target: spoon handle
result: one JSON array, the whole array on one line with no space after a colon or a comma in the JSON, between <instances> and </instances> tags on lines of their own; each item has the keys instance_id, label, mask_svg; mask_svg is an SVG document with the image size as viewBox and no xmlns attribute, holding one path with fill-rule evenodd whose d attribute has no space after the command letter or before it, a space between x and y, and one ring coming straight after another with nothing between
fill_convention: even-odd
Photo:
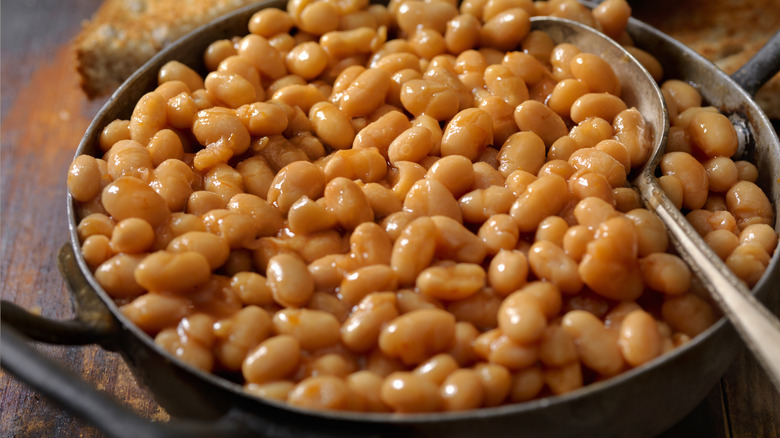
<instances>
[{"instance_id":1,"label":"spoon handle","mask_svg":"<svg viewBox=\"0 0 780 438\"><path fill-rule=\"evenodd\" d=\"M702 250L708 246L665 195L654 176L643 173L637 180L637 185L648 207L652 208L667 227L672 241L678 252L705 285L724 313L730 320L765 371L778 392L780 392L780 321L753 296L745 285L714 253Z\"/></svg>"},{"instance_id":2,"label":"spoon handle","mask_svg":"<svg viewBox=\"0 0 780 438\"><path fill-rule=\"evenodd\" d=\"M780 68L780 31L779 31L743 66L731 75L732 79L738 83L744 90L752 96L754 96L760 87L770 79Z\"/></svg>"}]
</instances>

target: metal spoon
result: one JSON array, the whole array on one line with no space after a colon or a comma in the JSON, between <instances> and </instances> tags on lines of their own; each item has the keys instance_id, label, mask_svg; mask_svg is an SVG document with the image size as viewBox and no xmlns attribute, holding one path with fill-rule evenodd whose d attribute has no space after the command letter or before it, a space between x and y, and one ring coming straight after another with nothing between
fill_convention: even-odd
<instances>
[{"instance_id":1,"label":"metal spoon","mask_svg":"<svg viewBox=\"0 0 780 438\"><path fill-rule=\"evenodd\" d=\"M708 246L664 193L655 176L655 171L664 152L669 130L669 120L663 96L658 86L641 64L623 48L605 35L589 27L570 20L551 17L531 17L532 29L545 31L556 44L566 42L574 45L584 52L596 54L609 62L622 84L622 97L626 104L637 108L651 128L653 140L651 156L633 180L646 207L654 211L666 226L674 247L695 273L730 320L743 340L765 370L776 389L780 393L780 321L759 302L746 287Z\"/></svg>"}]
</instances>

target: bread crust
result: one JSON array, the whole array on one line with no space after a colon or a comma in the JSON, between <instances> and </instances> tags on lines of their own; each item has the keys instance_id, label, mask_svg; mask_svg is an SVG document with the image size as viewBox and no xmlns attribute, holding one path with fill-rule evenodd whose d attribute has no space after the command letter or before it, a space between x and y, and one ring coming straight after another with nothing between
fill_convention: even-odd
<instances>
[{"instance_id":1,"label":"bread crust","mask_svg":"<svg viewBox=\"0 0 780 438\"><path fill-rule=\"evenodd\" d=\"M83 24L82 29L73 42L81 86L89 98L96 98L111 93L136 70L164 47L190 31L224 14L259 0L106 0L91 18Z\"/></svg>"}]
</instances>

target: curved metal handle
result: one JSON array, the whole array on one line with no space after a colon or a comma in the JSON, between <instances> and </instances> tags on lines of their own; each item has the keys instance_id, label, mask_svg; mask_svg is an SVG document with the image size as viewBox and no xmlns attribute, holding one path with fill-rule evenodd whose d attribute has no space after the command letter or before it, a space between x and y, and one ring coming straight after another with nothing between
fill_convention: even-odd
<instances>
[{"instance_id":1,"label":"curved metal handle","mask_svg":"<svg viewBox=\"0 0 780 438\"><path fill-rule=\"evenodd\" d=\"M0 362L3 368L59 404L113 437L145 437L154 438L186 436L196 438L212 438L228 436L248 436L248 429L234 418L226 416L216 422L186 421L177 420L169 423L155 423L138 416L134 412L118 403L114 399L98 390L33 349L14 328L3 321L0 335L3 351Z\"/></svg>"},{"instance_id":2,"label":"curved metal handle","mask_svg":"<svg viewBox=\"0 0 780 438\"><path fill-rule=\"evenodd\" d=\"M780 30L741 68L730 76L736 82L747 92L753 97L760 87L770 79L775 74L780 70Z\"/></svg>"},{"instance_id":3,"label":"curved metal handle","mask_svg":"<svg viewBox=\"0 0 780 438\"><path fill-rule=\"evenodd\" d=\"M708 246L665 195L657 180L651 175L644 173L637 179L637 185L647 205L654 210L667 227L673 243L678 252L695 272L737 330L743 340L767 373L776 390L780 393L780 321L759 302L725 264L713 253L702 250Z\"/></svg>"},{"instance_id":4,"label":"curved metal handle","mask_svg":"<svg viewBox=\"0 0 780 438\"><path fill-rule=\"evenodd\" d=\"M119 329L117 323L104 303L98 298L79 267L71 244L65 244L58 253L58 265L61 273L67 284L76 312L76 318L64 321L48 319L32 313L11 302L3 300L0 309L0 319L12 326L32 339L49 343L65 345L82 345L94 343L98 343L106 348L111 349Z\"/></svg>"}]
</instances>

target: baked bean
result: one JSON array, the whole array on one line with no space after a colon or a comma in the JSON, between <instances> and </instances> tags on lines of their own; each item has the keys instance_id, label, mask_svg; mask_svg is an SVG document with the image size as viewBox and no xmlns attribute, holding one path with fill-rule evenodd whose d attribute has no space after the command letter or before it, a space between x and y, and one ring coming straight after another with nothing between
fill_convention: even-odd
<instances>
[{"instance_id":1,"label":"baked bean","mask_svg":"<svg viewBox=\"0 0 780 438\"><path fill-rule=\"evenodd\" d=\"M259 11L251 16L248 26L248 30L252 33L268 38L281 33L287 33L293 27L293 20L286 12L276 8L267 8Z\"/></svg>"},{"instance_id":2,"label":"baked bean","mask_svg":"<svg viewBox=\"0 0 780 438\"><path fill-rule=\"evenodd\" d=\"M250 61L260 73L273 80L277 79L283 76L287 73L283 56L277 49L270 45L268 39L258 35L250 34L241 39L237 46L238 55Z\"/></svg>"},{"instance_id":3,"label":"baked bean","mask_svg":"<svg viewBox=\"0 0 780 438\"><path fill-rule=\"evenodd\" d=\"M307 302L314 290L314 285L313 280L306 266L302 260L294 255L282 253L274 256L268 261L267 273L266 276L268 284L272 291L274 299L277 303L289 307L298 307L303 305Z\"/></svg>"},{"instance_id":4,"label":"baked bean","mask_svg":"<svg viewBox=\"0 0 780 438\"><path fill-rule=\"evenodd\" d=\"M658 178L659 184L668 198L677 209L681 209L683 204L683 196L684 194L681 180L672 175L665 175Z\"/></svg>"},{"instance_id":5,"label":"baked bean","mask_svg":"<svg viewBox=\"0 0 780 438\"><path fill-rule=\"evenodd\" d=\"M541 137L532 131L530 132L518 132L510 136L502 145L499 152L498 159L500 164L498 169L505 177L517 170L522 170L532 174L536 174L544 163L545 159L545 144Z\"/></svg>"},{"instance_id":6,"label":"baked bean","mask_svg":"<svg viewBox=\"0 0 780 438\"><path fill-rule=\"evenodd\" d=\"M250 305L263 306L271 304L273 300L272 292L266 281L265 277L255 272L238 272L231 277L230 286L239 297L245 305Z\"/></svg>"},{"instance_id":7,"label":"baked bean","mask_svg":"<svg viewBox=\"0 0 780 438\"><path fill-rule=\"evenodd\" d=\"M147 256L138 264L134 271L135 281L146 290L157 291L166 291L179 293L188 292L203 284L209 279L211 272L208 260L200 253L193 251L186 251L179 253L172 253L165 251L158 251Z\"/></svg>"},{"instance_id":8,"label":"baked bean","mask_svg":"<svg viewBox=\"0 0 780 438\"><path fill-rule=\"evenodd\" d=\"M165 127L166 119L166 103L162 96L154 92L151 92L146 94L139 100L134 109L129 123L130 138L142 145L146 145L155 133Z\"/></svg>"},{"instance_id":9,"label":"baked bean","mask_svg":"<svg viewBox=\"0 0 780 438\"><path fill-rule=\"evenodd\" d=\"M494 47L499 50L507 51L517 47L530 30L530 16L528 12L521 8L511 8L497 14L490 19L485 21L480 32L480 38L483 45Z\"/></svg>"},{"instance_id":10,"label":"baked bean","mask_svg":"<svg viewBox=\"0 0 780 438\"><path fill-rule=\"evenodd\" d=\"M116 220L122 220L133 217L143 219L154 227L168 219L170 212L164 199L157 194L153 189L137 178L130 176L122 176L106 186L103 190L101 197L102 202L107 211Z\"/></svg>"},{"instance_id":11,"label":"baked bean","mask_svg":"<svg viewBox=\"0 0 780 438\"><path fill-rule=\"evenodd\" d=\"M298 368L301 354L299 343L293 336L285 335L277 335L264 341L249 351L241 366L242 375L247 382L259 384L271 382L288 377Z\"/></svg>"},{"instance_id":12,"label":"baked bean","mask_svg":"<svg viewBox=\"0 0 780 438\"><path fill-rule=\"evenodd\" d=\"M346 347L355 352L366 352L374 348L377 344L382 327L397 317L399 313L396 307L396 295L391 292L375 292L365 296L341 326L340 332L342 341Z\"/></svg>"},{"instance_id":13,"label":"baked bean","mask_svg":"<svg viewBox=\"0 0 780 438\"><path fill-rule=\"evenodd\" d=\"M631 8L625 0L609 0L603 2L593 9L593 16L600 25L603 32L612 38L618 38L624 31L631 13Z\"/></svg>"},{"instance_id":14,"label":"baked bean","mask_svg":"<svg viewBox=\"0 0 780 438\"><path fill-rule=\"evenodd\" d=\"M310 198L303 196L292 205L288 213L288 225L293 233L298 234L307 234L332 228L336 223L336 216L322 205L311 200Z\"/></svg>"},{"instance_id":15,"label":"baked bean","mask_svg":"<svg viewBox=\"0 0 780 438\"><path fill-rule=\"evenodd\" d=\"M413 371L416 374L426 378L435 384L441 386L443 382L447 379L449 375L458 370L459 366L457 361L453 357L446 353L442 353L434 356L417 366Z\"/></svg>"},{"instance_id":16,"label":"baked bean","mask_svg":"<svg viewBox=\"0 0 780 438\"><path fill-rule=\"evenodd\" d=\"M507 369L501 365L488 363L479 363L474 368L480 378L485 391L483 401L483 406L487 407L496 406L503 403L510 391L511 387L511 375Z\"/></svg>"},{"instance_id":17,"label":"baked bean","mask_svg":"<svg viewBox=\"0 0 780 438\"><path fill-rule=\"evenodd\" d=\"M154 231L149 223L140 218L128 218L117 223L111 236L110 246L112 251L116 253L129 253L133 254L142 253L150 248L154 240Z\"/></svg>"},{"instance_id":18,"label":"baked bean","mask_svg":"<svg viewBox=\"0 0 780 438\"><path fill-rule=\"evenodd\" d=\"M517 131L517 126L514 120L513 115L514 108L500 98L487 93L487 96L482 95L478 95L476 99L479 108L487 112L493 121L493 144L502 144L511 135Z\"/></svg>"},{"instance_id":19,"label":"baked bean","mask_svg":"<svg viewBox=\"0 0 780 438\"><path fill-rule=\"evenodd\" d=\"M153 293L146 293L125 304L120 307L120 311L131 321L143 330L149 333L156 333L167 327L175 326L187 313L190 304L189 300L179 296Z\"/></svg>"},{"instance_id":20,"label":"baked bean","mask_svg":"<svg viewBox=\"0 0 780 438\"><path fill-rule=\"evenodd\" d=\"M374 291L391 291L397 289L398 283L396 275L390 267L385 265L370 265L358 269L348 274L342 279L338 294L341 300L350 306L354 306Z\"/></svg>"},{"instance_id":21,"label":"baked bean","mask_svg":"<svg viewBox=\"0 0 780 438\"><path fill-rule=\"evenodd\" d=\"M559 325L550 324L545 329L539 342L539 358L542 363L549 367L560 367L577 361L578 357L577 348L571 336Z\"/></svg>"},{"instance_id":22,"label":"baked bean","mask_svg":"<svg viewBox=\"0 0 780 438\"><path fill-rule=\"evenodd\" d=\"M400 313L403 314L416 310L423 309L440 309L444 307L441 302L440 302L434 298L419 293L411 289L401 289L396 292L397 304Z\"/></svg>"},{"instance_id":23,"label":"baked bean","mask_svg":"<svg viewBox=\"0 0 780 438\"><path fill-rule=\"evenodd\" d=\"M611 335L612 332L605 328L602 322L595 316L587 311L579 310L574 310L566 313L561 322L562 328L575 342L580 359L584 365L604 376L610 376L620 372L624 365L623 359L617 343Z\"/></svg>"},{"instance_id":24,"label":"baked bean","mask_svg":"<svg viewBox=\"0 0 780 438\"><path fill-rule=\"evenodd\" d=\"M755 165L747 161L741 160L734 163L737 168L738 172L738 179L741 181L756 182L758 175L758 171Z\"/></svg>"},{"instance_id":25,"label":"baked bean","mask_svg":"<svg viewBox=\"0 0 780 438\"><path fill-rule=\"evenodd\" d=\"M167 250L176 253L180 253L192 251L197 252L205 257L211 269L215 269L221 266L227 261L230 251L229 247L225 239L214 234L203 231L191 231L174 238L168 245Z\"/></svg>"},{"instance_id":26,"label":"baked bean","mask_svg":"<svg viewBox=\"0 0 780 438\"><path fill-rule=\"evenodd\" d=\"M370 55L373 49L380 45L384 42L385 36L374 29L366 27L361 27L356 29L328 32L320 37L319 42L322 47L332 58L338 59L342 59L364 55L362 56Z\"/></svg>"},{"instance_id":27,"label":"baked bean","mask_svg":"<svg viewBox=\"0 0 780 438\"><path fill-rule=\"evenodd\" d=\"M474 173L471 161L467 158L460 155L453 155L444 157L435 162L426 173L425 178L435 180L441 183L455 196L460 196L471 187L474 177Z\"/></svg>"},{"instance_id":28,"label":"baked bean","mask_svg":"<svg viewBox=\"0 0 780 438\"><path fill-rule=\"evenodd\" d=\"M283 401L287 401L289 394L295 386L294 382L285 380L283 381L277 381L260 384L249 383L244 386L244 390L250 394L267 399Z\"/></svg>"},{"instance_id":29,"label":"baked bean","mask_svg":"<svg viewBox=\"0 0 780 438\"><path fill-rule=\"evenodd\" d=\"M725 261L726 265L734 272L736 276L746 282L749 287L753 287L758 282L769 263L770 259L769 255L759 243L740 243L731 253Z\"/></svg>"},{"instance_id":30,"label":"baked bean","mask_svg":"<svg viewBox=\"0 0 780 438\"><path fill-rule=\"evenodd\" d=\"M648 313L642 310L634 310L626 315L620 325L620 332L618 342L622 355L628 364L635 367L647 362L661 354L661 336L655 319Z\"/></svg>"},{"instance_id":31,"label":"baked bean","mask_svg":"<svg viewBox=\"0 0 780 438\"><path fill-rule=\"evenodd\" d=\"M406 82L402 85L400 93L400 100L405 109L415 116L425 114L437 120L449 120L457 113L459 106L458 96L455 92L445 85L430 80L420 79L414 79Z\"/></svg>"},{"instance_id":32,"label":"baked bean","mask_svg":"<svg viewBox=\"0 0 780 438\"><path fill-rule=\"evenodd\" d=\"M666 229L661 220L652 212L643 208L628 211L625 217L633 222L636 230L638 242L638 255L642 257L655 253L661 253L665 252L668 246L668 238Z\"/></svg>"},{"instance_id":33,"label":"baked bean","mask_svg":"<svg viewBox=\"0 0 780 438\"><path fill-rule=\"evenodd\" d=\"M373 412L387 412L391 409L381 398L382 377L375 373L365 370L361 370L353 373L346 377L347 384L352 392L353 396L357 397L359 403L366 411Z\"/></svg>"},{"instance_id":34,"label":"baked bean","mask_svg":"<svg viewBox=\"0 0 780 438\"><path fill-rule=\"evenodd\" d=\"M491 261L487 275L488 284L500 295L507 295L523 287L526 283L528 271L528 264L526 256L522 252L515 250L509 250L501 249Z\"/></svg>"},{"instance_id":35,"label":"baked bean","mask_svg":"<svg viewBox=\"0 0 780 438\"><path fill-rule=\"evenodd\" d=\"M404 161L419 162L430 152L433 147L433 138L430 130L424 127L413 126L399 134L390 144L388 148L388 158L391 163L399 161Z\"/></svg>"},{"instance_id":36,"label":"baked bean","mask_svg":"<svg viewBox=\"0 0 780 438\"><path fill-rule=\"evenodd\" d=\"M588 85L583 81L572 78L558 81L553 89L547 102L547 106L558 115L562 117L570 117L570 112L573 105L579 98L589 93Z\"/></svg>"},{"instance_id":37,"label":"baked bean","mask_svg":"<svg viewBox=\"0 0 780 438\"><path fill-rule=\"evenodd\" d=\"M733 126L727 117L722 114L703 111L694 115L688 127L692 142L697 146L709 157L730 157L736 153L738 145L738 141L736 132Z\"/></svg>"},{"instance_id":38,"label":"baked bean","mask_svg":"<svg viewBox=\"0 0 780 438\"><path fill-rule=\"evenodd\" d=\"M334 152L330 155L323 167L323 171L327 180L329 181L337 177L344 177L348 179L358 179L366 183L382 181L388 175L388 167L385 159L376 148L372 147L360 149L353 148Z\"/></svg>"},{"instance_id":39,"label":"baked bean","mask_svg":"<svg viewBox=\"0 0 780 438\"><path fill-rule=\"evenodd\" d=\"M300 309L287 308L275 313L272 320L274 332L280 335L289 335L296 339L301 349L311 351L317 350L335 345L340 340L339 323L335 316L326 312L304 308Z\"/></svg>"},{"instance_id":40,"label":"baked bean","mask_svg":"<svg viewBox=\"0 0 780 438\"><path fill-rule=\"evenodd\" d=\"M663 155L660 165L664 175L669 175L674 176L679 180L682 185L683 193L683 200L682 205L686 208L692 210L700 208L703 206L706 200L709 188L708 175L703 165L689 154L682 152L672 152Z\"/></svg>"},{"instance_id":41,"label":"baked bean","mask_svg":"<svg viewBox=\"0 0 780 438\"><path fill-rule=\"evenodd\" d=\"M317 199L323 194L325 187L325 177L322 171L311 163L303 161L291 163L281 169L274 178L268 191L267 200L272 204L280 209L283 213L287 213L291 206L296 201L302 196L307 196L313 199Z\"/></svg>"},{"instance_id":42,"label":"baked bean","mask_svg":"<svg viewBox=\"0 0 780 438\"><path fill-rule=\"evenodd\" d=\"M643 286L641 272L636 258L637 250L637 238L634 226L630 220L620 217L614 217L607 220L596 229L595 239L587 244L587 250L583 257L578 269L582 281L596 293L605 297L620 300L634 300L643 292Z\"/></svg>"},{"instance_id":43,"label":"baked bean","mask_svg":"<svg viewBox=\"0 0 780 438\"><path fill-rule=\"evenodd\" d=\"M281 134L287 127L288 121L287 116L283 110L275 105L263 102L256 102L249 105L242 106L237 109L236 114L246 127L252 136L265 136Z\"/></svg>"},{"instance_id":44,"label":"baked bean","mask_svg":"<svg viewBox=\"0 0 780 438\"><path fill-rule=\"evenodd\" d=\"M129 120L118 119L109 123L101 132L98 140L101 151L107 152L115 143L121 140L127 140L131 139L130 128L129 130L130 122Z\"/></svg>"},{"instance_id":45,"label":"baked bean","mask_svg":"<svg viewBox=\"0 0 780 438\"><path fill-rule=\"evenodd\" d=\"M508 213L516 199L516 196L512 190L507 188L495 185L491 185L486 188L474 190L463 195L458 202L461 210L464 221L478 223L483 222L494 215Z\"/></svg>"},{"instance_id":46,"label":"baked bean","mask_svg":"<svg viewBox=\"0 0 780 438\"><path fill-rule=\"evenodd\" d=\"M464 226L458 221L446 216L432 216L432 220L436 228L436 233L428 236L428 239L432 239L436 242L435 254L439 259L470 263L481 263L486 255L486 248L482 240Z\"/></svg>"},{"instance_id":47,"label":"baked bean","mask_svg":"<svg viewBox=\"0 0 780 438\"><path fill-rule=\"evenodd\" d=\"M514 402L520 402L530 400L536 397L543 388L545 384L542 372L542 368L538 366L533 366L520 370L514 373L512 377L512 385L509 396L510 400Z\"/></svg>"},{"instance_id":48,"label":"baked bean","mask_svg":"<svg viewBox=\"0 0 780 438\"><path fill-rule=\"evenodd\" d=\"M354 131L347 117L334 105L328 102L318 102L311 106L309 114L314 131L321 140L328 146L335 149L345 149L351 147L355 136Z\"/></svg>"},{"instance_id":49,"label":"baked bean","mask_svg":"<svg viewBox=\"0 0 780 438\"><path fill-rule=\"evenodd\" d=\"M460 222L462 219L462 214L458 203L447 188L439 182L433 179L420 179L412 185L404 199L403 204L404 211L408 211L414 216L432 216L439 215L448 217Z\"/></svg>"},{"instance_id":50,"label":"baked bean","mask_svg":"<svg viewBox=\"0 0 780 438\"><path fill-rule=\"evenodd\" d=\"M361 73L344 91L339 103L339 108L349 117L355 117L368 115L381 105L387 94L390 84L390 75L386 70L375 68L371 68Z\"/></svg>"},{"instance_id":51,"label":"baked bean","mask_svg":"<svg viewBox=\"0 0 780 438\"><path fill-rule=\"evenodd\" d=\"M743 228L739 235L739 244L755 243L763 247L766 252L771 255L774 251L778 243L778 235L770 225L766 224L753 224Z\"/></svg>"},{"instance_id":52,"label":"baked bean","mask_svg":"<svg viewBox=\"0 0 780 438\"><path fill-rule=\"evenodd\" d=\"M516 247L519 237L519 230L515 221L508 214L493 214L489 219L484 222L478 231L478 237L484 242L489 254L496 254L503 250L510 250Z\"/></svg>"},{"instance_id":53,"label":"baked bean","mask_svg":"<svg viewBox=\"0 0 780 438\"><path fill-rule=\"evenodd\" d=\"M448 51L456 55L476 47L479 41L479 37L481 24L478 18L470 14L461 14L447 21L444 37L445 44Z\"/></svg>"},{"instance_id":54,"label":"baked bean","mask_svg":"<svg viewBox=\"0 0 780 438\"><path fill-rule=\"evenodd\" d=\"M481 378L476 371L469 369L458 369L446 378L442 384L440 390L441 396L443 403L442 408L446 411L458 411L472 409L479 407L482 402L484 394L484 389Z\"/></svg>"},{"instance_id":55,"label":"baked bean","mask_svg":"<svg viewBox=\"0 0 780 438\"><path fill-rule=\"evenodd\" d=\"M740 238L738 237L731 231L723 229L720 229L711 231L704 236L704 240L710 248L720 259L725 261L730 254L740 243Z\"/></svg>"},{"instance_id":56,"label":"baked bean","mask_svg":"<svg viewBox=\"0 0 780 438\"><path fill-rule=\"evenodd\" d=\"M406 365L419 364L431 356L449 349L454 338L455 318L449 313L443 310L435 309L419 309L402 315L396 318L383 328L379 336L379 347L387 355L398 358Z\"/></svg>"},{"instance_id":57,"label":"baked bean","mask_svg":"<svg viewBox=\"0 0 780 438\"><path fill-rule=\"evenodd\" d=\"M605 93L587 93L576 99L573 103L570 110L570 117L575 123L579 123L590 117L599 117L609 122L613 121L616 115L627 109L627 105L616 95L604 92Z\"/></svg>"},{"instance_id":58,"label":"baked bean","mask_svg":"<svg viewBox=\"0 0 780 438\"><path fill-rule=\"evenodd\" d=\"M251 305L241 309L229 318L222 319L213 324L213 334L216 338L213 350L216 358L222 366L232 371L240 370L248 352L268 338L271 331L271 320L267 312L263 308Z\"/></svg>"},{"instance_id":59,"label":"baked bean","mask_svg":"<svg viewBox=\"0 0 780 438\"><path fill-rule=\"evenodd\" d=\"M724 157L715 157L703 163L708 176L709 188L710 191L724 193L738 181L738 169L731 159Z\"/></svg>"},{"instance_id":60,"label":"baked bean","mask_svg":"<svg viewBox=\"0 0 780 438\"><path fill-rule=\"evenodd\" d=\"M209 93L217 102L234 109L246 104L252 103L258 99L254 85L247 79L239 75L219 71L209 73L204 82L206 89Z\"/></svg>"},{"instance_id":61,"label":"baked bean","mask_svg":"<svg viewBox=\"0 0 780 438\"><path fill-rule=\"evenodd\" d=\"M640 113L634 108L630 108L616 115L613 122L615 133L615 138L623 144L627 148L630 158L632 168L640 166L647 160L651 151L651 133Z\"/></svg>"},{"instance_id":62,"label":"baked bean","mask_svg":"<svg viewBox=\"0 0 780 438\"><path fill-rule=\"evenodd\" d=\"M681 332L691 337L693 337L705 330L715 322L716 318L713 310L709 303L691 293L686 293L681 295L666 297L661 308L661 312L664 320L676 331Z\"/></svg>"},{"instance_id":63,"label":"baked bean","mask_svg":"<svg viewBox=\"0 0 780 438\"><path fill-rule=\"evenodd\" d=\"M661 89L667 92L671 98L675 103L677 110L681 113L689 108L696 107L701 107L702 101L701 95L699 93L692 85L677 79L670 79L661 83Z\"/></svg>"},{"instance_id":64,"label":"baked bean","mask_svg":"<svg viewBox=\"0 0 780 438\"><path fill-rule=\"evenodd\" d=\"M566 135L568 131L564 122L559 115L554 112L548 106L534 100L527 100L517 106L514 112L514 119L518 127L522 131L530 131L539 136L547 147L551 146L556 140ZM579 120L574 121L579 123Z\"/></svg>"},{"instance_id":65,"label":"baked bean","mask_svg":"<svg viewBox=\"0 0 780 438\"><path fill-rule=\"evenodd\" d=\"M110 239L106 236L98 234L94 235L91 235L84 239L81 245L81 251L84 258L90 268L94 270L101 264L110 258L115 255L110 245Z\"/></svg>"},{"instance_id":66,"label":"baked bean","mask_svg":"<svg viewBox=\"0 0 780 438\"><path fill-rule=\"evenodd\" d=\"M540 304L535 296L518 291L511 294L504 299L498 311L498 324L504 334L514 341L523 344L534 343L540 339L547 324L547 321Z\"/></svg>"},{"instance_id":67,"label":"baked bean","mask_svg":"<svg viewBox=\"0 0 780 438\"><path fill-rule=\"evenodd\" d=\"M393 140L400 134L410 128L411 125L407 117L400 111L390 111L365 127L357 133L353 142L352 148L369 148L374 147L385 157L387 157L388 149Z\"/></svg>"},{"instance_id":68,"label":"baked bean","mask_svg":"<svg viewBox=\"0 0 780 438\"><path fill-rule=\"evenodd\" d=\"M620 187L625 183L626 179L627 169L617 160L605 152L594 148L582 148L572 153L568 161L571 166L577 171L582 172L593 172L605 176L612 187Z\"/></svg>"},{"instance_id":69,"label":"baked bean","mask_svg":"<svg viewBox=\"0 0 780 438\"><path fill-rule=\"evenodd\" d=\"M590 173L579 169L568 181L569 190L576 199L584 199L588 197L596 197L605 201L611 204L614 203L612 186L605 175L598 173Z\"/></svg>"},{"instance_id":70,"label":"baked bean","mask_svg":"<svg viewBox=\"0 0 780 438\"><path fill-rule=\"evenodd\" d=\"M75 200L81 202L87 202L97 197L100 193L103 187L103 177L96 159L88 155L81 155L76 157L70 166L68 173L67 182L68 189Z\"/></svg>"},{"instance_id":71,"label":"baked bean","mask_svg":"<svg viewBox=\"0 0 780 438\"><path fill-rule=\"evenodd\" d=\"M691 283L691 274L690 270L683 260L676 256L671 254L661 253L654 253L640 259L640 267L645 285L657 291L670 295L678 295L684 293L690 289Z\"/></svg>"},{"instance_id":72,"label":"baked bean","mask_svg":"<svg viewBox=\"0 0 780 438\"><path fill-rule=\"evenodd\" d=\"M564 179L556 175L546 175L541 177L529 184L525 191L512 206L509 213L518 223L520 232L527 232L534 231L538 225L544 218L560 211L568 201L568 187Z\"/></svg>"},{"instance_id":73,"label":"baked bean","mask_svg":"<svg viewBox=\"0 0 780 438\"><path fill-rule=\"evenodd\" d=\"M416 280L416 286L421 293L442 300L448 301L465 299L483 288L485 284L485 272L483 268L477 264L467 263L460 263L450 266L435 266L427 268L420 273Z\"/></svg>"},{"instance_id":74,"label":"baked bean","mask_svg":"<svg viewBox=\"0 0 780 438\"><path fill-rule=\"evenodd\" d=\"M317 42L305 42L294 47L286 56L286 63L288 71L292 73L300 76L306 80L311 80L318 76L324 71L328 64L328 55L322 47Z\"/></svg>"},{"instance_id":75,"label":"baked bean","mask_svg":"<svg viewBox=\"0 0 780 438\"><path fill-rule=\"evenodd\" d=\"M385 378L381 387L381 400L395 411L403 413L429 412L439 410L442 404L442 400L437 385L423 376L410 372L394 372Z\"/></svg>"},{"instance_id":76,"label":"baked bean","mask_svg":"<svg viewBox=\"0 0 780 438\"><path fill-rule=\"evenodd\" d=\"M101 213L92 213L81 219L77 227L77 232L80 240L83 241L90 236L95 235L102 235L111 238L115 224L113 219Z\"/></svg>"},{"instance_id":77,"label":"baked bean","mask_svg":"<svg viewBox=\"0 0 780 438\"><path fill-rule=\"evenodd\" d=\"M553 243L546 241L538 241L532 245L528 254L528 260L530 268L538 278L548 281L556 285L564 294L575 294L581 289L583 285L577 270L577 263L571 258L558 246Z\"/></svg>"},{"instance_id":78,"label":"baked bean","mask_svg":"<svg viewBox=\"0 0 780 438\"><path fill-rule=\"evenodd\" d=\"M729 211L736 218L738 226L743 229L752 224L771 224L774 217L774 212L771 204L768 198L756 184L748 181L740 181L732 186L726 194L726 201Z\"/></svg>"},{"instance_id":79,"label":"baked bean","mask_svg":"<svg viewBox=\"0 0 780 438\"><path fill-rule=\"evenodd\" d=\"M583 375L581 366L579 362L573 362L556 368L545 368L543 371L543 377L547 386L553 393L558 395L570 392L583 386Z\"/></svg>"},{"instance_id":80,"label":"baked bean","mask_svg":"<svg viewBox=\"0 0 780 438\"><path fill-rule=\"evenodd\" d=\"M399 6L396 14L396 18L399 27L406 35L410 35L414 34L415 30L422 27L433 29L442 34L445 32L447 22L458 15L457 8L452 4L445 2L434 2L430 3L410 4L403 3Z\"/></svg>"},{"instance_id":81,"label":"baked bean","mask_svg":"<svg viewBox=\"0 0 780 438\"><path fill-rule=\"evenodd\" d=\"M373 212L363 191L352 181L342 177L337 177L326 184L324 191L324 196L325 202L330 210L334 213L338 224L347 229L353 229L362 223L372 221L374 217Z\"/></svg>"},{"instance_id":82,"label":"baked bean","mask_svg":"<svg viewBox=\"0 0 780 438\"><path fill-rule=\"evenodd\" d=\"M136 141L132 140L121 140L115 143L105 156L106 164L106 170L111 179L115 180L123 176L133 176L145 181L149 179L151 167L153 167L150 153L145 147Z\"/></svg>"}]
</instances>

